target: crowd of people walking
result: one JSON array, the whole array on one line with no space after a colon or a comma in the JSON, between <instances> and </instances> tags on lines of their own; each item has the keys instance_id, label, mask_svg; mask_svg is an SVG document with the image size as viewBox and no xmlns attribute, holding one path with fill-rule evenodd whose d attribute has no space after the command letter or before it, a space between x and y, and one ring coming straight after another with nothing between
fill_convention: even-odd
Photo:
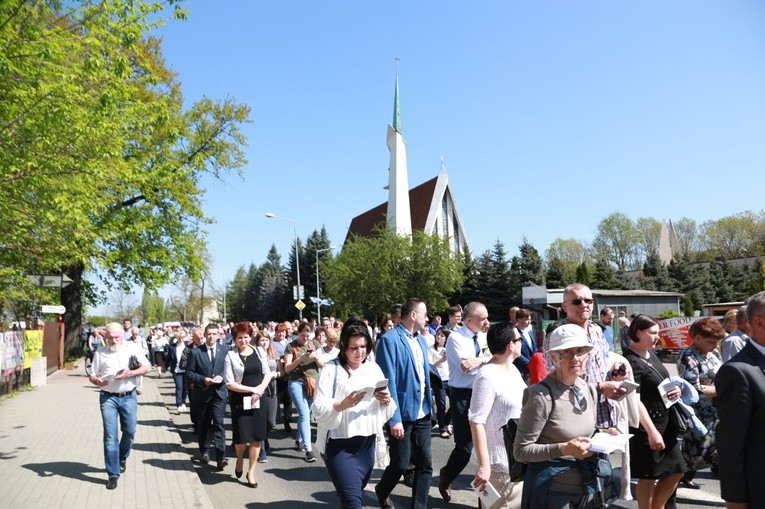
<instances>
[{"instance_id":1,"label":"crowd of people walking","mask_svg":"<svg viewBox=\"0 0 765 509\"><path fill-rule=\"evenodd\" d=\"M567 317L540 334L534 327L530 310L511 308L509 319L490 325L487 307L477 301L448 309L446 326L440 316L429 320L426 302L413 298L394 306L378 331L361 318L350 318L344 323L327 317L318 327L308 322L213 324L187 331L151 329L145 339L129 321L110 324L87 343L97 347L89 380L100 388L108 489L115 489L134 439L139 378L155 367L158 377L171 372L176 387L175 400L178 413L189 413L198 440L195 461L224 472L229 464L225 431L227 406L230 411L235 477L251 488L257 488L256 466L268 461L269 434L277 425L278 415L307 463L316 462L315 447L323 460L343 508L363 507L363 491L375 467L384 469L374 491L381 509L395 507L389 496L402 479L412 488L410 508L429 508L433 474L432 437L454 440L453 451L438 471L437 490L446 503L451 501L453 481L469 466L482 508L602 508L618 497L631 500L630 479L636 479L634 494L640 509L674 508L676 487L697 488L694 474L705 467L720 475L723 498L733 507L759 507L757 484L765 475L752 454L758 452L765 409L765 292L757 293L725 324L710 316L694 321L689 332L693 344L679 353L676 376L671 376L654 351L659 332L658 320L644 314L617 320L611 308L600 309L600 322L592 322L595 300L589 287L575 283L564 290L562 308ZM604 441L623 435L621 481L614 477ZM312 425L317 429L315 446L312 440ZM612 350L622 344L622 356Z\"/></svg>"}]
</instances>

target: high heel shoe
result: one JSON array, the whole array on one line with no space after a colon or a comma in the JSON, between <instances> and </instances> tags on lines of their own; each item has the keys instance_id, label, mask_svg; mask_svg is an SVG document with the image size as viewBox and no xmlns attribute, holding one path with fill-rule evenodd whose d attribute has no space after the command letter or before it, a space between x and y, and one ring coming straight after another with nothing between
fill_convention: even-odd
<instances>
[{"instance_id":1,"label":"high heel shoe","mask_svg":"<svg viewBox=\"0 0 765 509\"><path fill-rule=\"evenodd\" d=\"M247 485L251 488L257 488L258 486L258 484L255 480L251 481L249 475L249 471L248 473L245 477L247 482Z\"/></svg>"},{"instance_id":2,"label":"high heel shoe","mask_svg":"<svg viewBox=\"0 0 765 509\"><path fill-rule=\"evenodd\" d=\"M241 477L243 473L243 470L235 470L235 476L237 479Z\"/></svg>"},{"instance_id":3,"label":"high heel shoe","mask_svg":"<svg viewBox=\"0 0 765 509\"><path fill-rule=\"evenodd\" d=\"M243 473L243 460L237 460L235 467L235 476L237 479L241 477Z\"/></svg>"}]
</instances>

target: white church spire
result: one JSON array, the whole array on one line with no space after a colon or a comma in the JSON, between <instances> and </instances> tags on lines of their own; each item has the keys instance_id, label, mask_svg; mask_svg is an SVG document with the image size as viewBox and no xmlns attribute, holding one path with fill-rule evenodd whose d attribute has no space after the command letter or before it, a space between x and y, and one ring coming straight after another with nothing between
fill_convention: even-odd
<instances>
[{"instance_id":1,"label":"white church spire","mask_svg":"<svg viewBox=\"0 0 765 509\"><path fill-rule=\"evenodd\" d=\"M401 235L410 236L412 232L408 180L408 172L406 154L406 143L401 133L399 104L398 69L398 58L396 58L396 76L394 98L394 106L393 125L388 125L387 136L387 143L390 153L389 176L389 195L387 213L387 226Z\"/></svg>"}]
</instances>

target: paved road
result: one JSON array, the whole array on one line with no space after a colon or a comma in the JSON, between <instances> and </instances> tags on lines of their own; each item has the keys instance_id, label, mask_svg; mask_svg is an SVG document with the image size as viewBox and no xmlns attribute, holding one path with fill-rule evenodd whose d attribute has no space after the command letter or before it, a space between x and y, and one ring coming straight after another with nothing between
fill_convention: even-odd
<instances>
[{"instance_id":1,"label":"paved road","mask_svg":"<svg viewBox=\"0 0 765 509\"><path fill-rule=\"evenodd\" d=\"M257 489L251 489L233 477L233 460L225 473L214 473L210 467L194 466L209 497L217 507L258 507L265 506L288 509L295 506L295 501L300 501L300 507L317 508L336 507L336 498L332 484L320 459L316 463L310 464L304 462L302 453L295 450L292 433L285 432L281 423L273 433L271 441L273 450L268 463L258 465L256 475L259 485ZM723 503L719 496L719 481L707 469L697 474L697 481L701 486L700 490L679 489L678 494L678 508L722 507ZM477 500L469 484L475 469L471 463L454 484L452 501L449 505L441 499L437 489L437 480L435 476L431 489L431 507L438 508L468 509L477 507ZM190 456L197 451L188 415L176 413L174 403L174 388L172 380L168 376L155 380L177 430ZM433 461L435 474L444 465L453 446L452 440L441 439L434 427L433 444ZM400 484L391 496L396 507L408 507L410 488ZM365 506L377 507L373 489L382 471L375 469L365 494ZM638 509L636 501L619 501L611 507L625 509ZM612 459L616 468L619 464L615 455Z\"/></svg>"},{"instance_id":2,"label":"paved road","mask_svg":"<svg viewBox=\"0 0 765 509\"><path fill-rule=\"evenodd\" d=\"M210 466L194 465L189 458L197 453L188 414L177 414L174 403L174 389L171 377L158 378L155 373L144 379L144 394L139 398L138 425L135 445L117 490L107 491L101 443L102 431L98 405L98 390L89 384L82 369L75 371L59 371L48 377L47 385L19 393L0 402L0 507L29 508L49 507L66 508L101 507L133 509L137 507L188 508L253 508L269 506L276 509L301 508L336 508L337 499L321 460L311 464L304 463L302 454L294 449L294 438L280 427L273 434L273 451L267 464L259 464L257 471L258 488L252 489L233 476L233 460L222 474L213 472ZM678 508L686 509L705 507L722 507L718 482L706 469L697 476L702 490L679 490ZM465 473L455 481L452 504L447 504L439 498L435 477L431 491L431 508L476 508L476 500L469 486L473 466L468 466ZM436 471L445 463L453 442L433 436L433 454ZM391 496L398 507L408 507L410 489L401 484ZM382 471L375 470L365 498L365 506L377 507L372 489ZM636 509L637 503L620 501L613 508Z\"/></svg>"}]
</instances>

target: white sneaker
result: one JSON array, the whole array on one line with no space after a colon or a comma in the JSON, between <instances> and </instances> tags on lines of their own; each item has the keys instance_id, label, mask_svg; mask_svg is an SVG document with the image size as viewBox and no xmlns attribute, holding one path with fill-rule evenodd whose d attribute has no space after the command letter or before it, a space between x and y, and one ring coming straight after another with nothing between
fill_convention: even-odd
<instances>
[{"instance_id":1,"label":"white sneaker","mask_svg":"<svg viewBox=\"0 0 765 509\"><path fill-rule=\"evenodd\" d=\"M183 413L187 411L187 409L185 405L182 405L178 407L178 414Z\"/></svg>"}]
</instances>

